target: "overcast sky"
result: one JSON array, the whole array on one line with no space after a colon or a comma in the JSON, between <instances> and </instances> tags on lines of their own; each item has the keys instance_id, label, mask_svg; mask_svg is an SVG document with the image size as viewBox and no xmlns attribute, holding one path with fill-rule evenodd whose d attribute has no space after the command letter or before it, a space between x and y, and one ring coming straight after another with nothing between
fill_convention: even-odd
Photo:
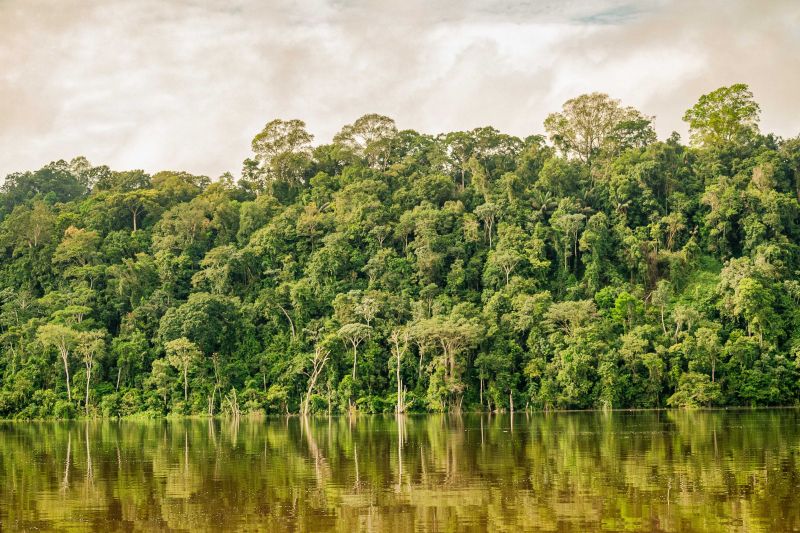
<instances>
[{"instance_id":1,"label":"overcast sky","mask_svg":"<svg viewBox=\"0 0 800 533\"><path fill-rule=\"evenodd\" d=\"M537 0L401 0L394 2L345 0L261 1L251 0L0 0L0 175L37 168L52 160L84 155L94 164L107 164L116 169L184 170L216 177L226 170L238 175L253 136L272 118L302 118L318 142L327 142L344 125L371 111L393 116L400 127L431 133L492 125L505 132L522 136L543 131L542 120L569 98L585 92L603 91L656 117L656 129L662 138L674 130L686 134L681 115L702 93L736 82L749 83L762 108L762 129L788 137L800 134L800 0L709 1Z\"/></svg>"}]
</instances>

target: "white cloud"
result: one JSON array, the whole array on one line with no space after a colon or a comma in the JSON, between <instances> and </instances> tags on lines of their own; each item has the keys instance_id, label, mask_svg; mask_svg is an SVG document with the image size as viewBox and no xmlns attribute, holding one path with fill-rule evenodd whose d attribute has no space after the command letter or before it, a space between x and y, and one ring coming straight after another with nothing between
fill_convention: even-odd
<instances>
[{"instance_id":1,"label":"white cloud","mask_svg":"<svg viewBox=\"0 0 800 533\"><path fill-rule=\"evenodd\" d=\"M182 169L215 176L227 170L237 173L254 134L272 117L303 118L321 142L327 141L344 124L369 111L390 114L400 126L433 133L490 124L517 136L541 132L543 117L577 94L600 89L654 116L661 136L684 129L681 114L704 92L735 81L749 83L762 106L762 129L789 137L800 133L800 111L796 94L800 81L800 4L794 0L690 2L686 0L635 2L625 0L514 2L408 0L404 2L332 1L290 2L162 0L127 2L120 0L6 0L0 4L0 174L36 168L51 160L82 155L115 168Z\"/></svg>"}]
</instances>

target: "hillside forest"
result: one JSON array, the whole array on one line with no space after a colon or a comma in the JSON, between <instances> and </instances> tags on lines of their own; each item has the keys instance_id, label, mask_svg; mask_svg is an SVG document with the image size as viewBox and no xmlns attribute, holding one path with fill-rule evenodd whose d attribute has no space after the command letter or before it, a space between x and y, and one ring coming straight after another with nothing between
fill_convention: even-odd
<instances>
[{"instance_id":1,"label":"hillside forest","mask_svg":"<svg viewBox=\"0 0 800 533\"><path fill-rule=\"evenodd\" d=\"M706 93L684 113L690 137L657 138L653 118L602 93L578 95L546 118L542 133L519 139L490 127L433 135L398 129L392 118L370 113L343 127L330 144L317 144L301 120L273 120L257 133L239 174L210 178L179 171L114 170L81 157L6 176L0 196L0 417L26 419L85 416L246 415L327 413L794 405L800 390L800 138L786 139L759 130L760 108L748 86L736 84Z\"/></svg>"}]
</instances>

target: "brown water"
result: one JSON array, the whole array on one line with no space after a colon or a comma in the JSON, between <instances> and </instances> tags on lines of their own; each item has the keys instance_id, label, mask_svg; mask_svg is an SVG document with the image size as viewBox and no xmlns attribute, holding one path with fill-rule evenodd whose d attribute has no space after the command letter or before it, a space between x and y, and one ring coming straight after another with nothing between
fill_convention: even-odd
<instances>
[{"instance_id":1,"label":"brown water","mask_svg":"<svg viewBox=\"0 0 800 533\"><path fill-rule=\"evenodd\" d=\"M754 411L519 414L512 420L507 416L431 416L288 419L143 422L4 423L0 425L0 530L127 531L181 530L312 531L800 531L800 412L796 410Z\"/></svg>"}]
</instances>

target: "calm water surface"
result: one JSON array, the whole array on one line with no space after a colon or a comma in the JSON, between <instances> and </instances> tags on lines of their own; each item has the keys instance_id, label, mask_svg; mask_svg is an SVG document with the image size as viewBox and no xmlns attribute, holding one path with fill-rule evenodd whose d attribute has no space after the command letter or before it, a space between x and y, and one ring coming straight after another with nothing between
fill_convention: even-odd
<instances>
[{"instance_id":1,"label":"calm water surface","mask_svg":"<svg viewBox=\"0 0 800 533\"><path fill-rule=\"evenodd\" d=\"M428 416L291 419L140 422L0 423L0 530L125 531L426 531L800 531L800 413L796 410L762 410L758 411L566 413L505 416Z\"/></svg>"}]
</instances>

